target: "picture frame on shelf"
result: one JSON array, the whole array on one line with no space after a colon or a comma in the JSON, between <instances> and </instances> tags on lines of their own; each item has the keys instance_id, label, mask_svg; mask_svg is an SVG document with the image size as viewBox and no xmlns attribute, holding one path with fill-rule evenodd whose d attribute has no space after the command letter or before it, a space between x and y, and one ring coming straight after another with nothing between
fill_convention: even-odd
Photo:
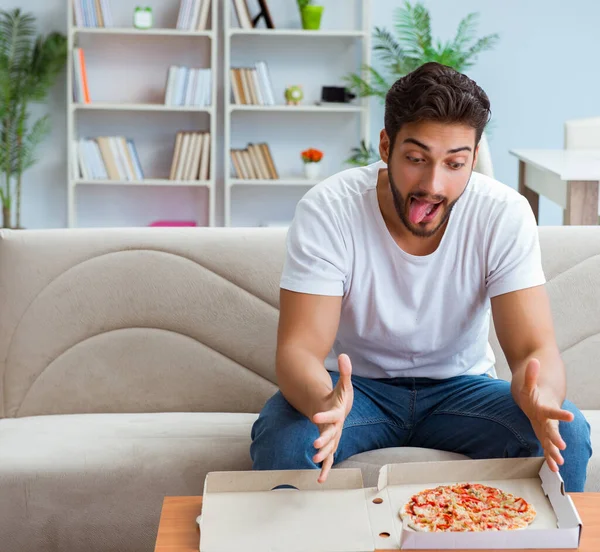
<instances>
[{"instance_id":1,"label":"picture frame on shelf","mask_svg":"<svg viewBox=\"0 0 600 552\"><path fill-rule=\"evenodd\" d=\"M258 0L260 11L254 18L252 22L254 27L256 27L261 18L264 18L265 24L268 29L275 29L275 25L273 20L266 0Z\"/></svg>"}]
</instances>

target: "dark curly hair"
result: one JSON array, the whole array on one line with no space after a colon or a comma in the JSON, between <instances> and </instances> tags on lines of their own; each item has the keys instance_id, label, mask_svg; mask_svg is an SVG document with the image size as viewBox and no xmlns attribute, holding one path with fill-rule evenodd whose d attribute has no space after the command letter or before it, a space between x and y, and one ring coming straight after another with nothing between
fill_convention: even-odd
<instances>
[{"instance_id":1,"label":"dark curly hair","mask_svg":"<svg viewBox=\"0 0 600 552\"><path fill-rule=\"evenodd\" d=\"M491 115L489 98L481 87L468 77L452 68L436 62L429 62L397 80L386 94L384 124L392 147L403 124L422 121L433 121L445 123L460 123L473 127L476 131L476 145L478 144Z\"/></svg>"}]
</instances>

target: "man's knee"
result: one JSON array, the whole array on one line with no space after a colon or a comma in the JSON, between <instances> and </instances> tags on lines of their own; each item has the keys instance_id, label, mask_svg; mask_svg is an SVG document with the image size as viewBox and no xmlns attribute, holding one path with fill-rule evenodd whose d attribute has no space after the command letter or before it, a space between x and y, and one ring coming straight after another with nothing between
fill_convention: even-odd
<instances>
[{"instance_id":1,"label":"man's knee","mask_svg":"<svg viewBox=\"0 0 600 552\"><path fill-rule=\"evenodd\" d=\"M574 404L569 401L565 401L562 408L574 414L573 420L569 422L559 422L559 432L567 447L568 448L560 452L564 455L568 449L570 455L576 455L586 462L588 461L592 454L591 439L591 428L589 423L581 412Z\"/></svg>"},{"instance_id":2,"label":"man's knee","mask_svg":"<svg viewBox=\"0 0 600 552\"><path fill-rule=\"evenodd\" d=\"M254 470L308 469L317 467L312 458L317 452L313 445L319 434L317 426L301 413L294 409L279 392L268 401L252 428L250 452Z\"/></svg>"}]
</instances>

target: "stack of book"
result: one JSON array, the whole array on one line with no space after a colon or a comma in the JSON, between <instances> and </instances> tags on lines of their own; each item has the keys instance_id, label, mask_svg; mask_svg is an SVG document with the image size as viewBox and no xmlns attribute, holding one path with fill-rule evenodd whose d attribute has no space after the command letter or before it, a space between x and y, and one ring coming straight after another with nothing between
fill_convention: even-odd
<instances>
[{"instance_id":1,"label":"stack of book","mask_svg":"<svg viewBox=\"0 0 600 552\"><path fill-rule=\"evenodd\" d=\"M91 101L88 84L84 51L82 48L76 47L72 51L73 73L73 102L89 104Z\"/></svg>"},{"instance_id":2,"label":"stack of book","mask_svg":"<svg viewBox=\"0 0 600 552\"><path fill-rule=\"evenodd\" d=\"M275 105L274 95L268 68L267 64L263 60L255 63L254 67L232 67L230 70L233 98L235 104L252 105Z\"/></svg>"},{"instance_id":3,"label":"stack of book","mask_svg":"<svg viewBox=\"0 0 600 552\"><path fill-rule=\"evenodd\" d=\"M192 68L174 65L169 68L165 96L165 105L176 106L209 106L212 101L211 93L212 87L212 76L211 69L203 68Z\"/></svg>"},{"instance_id":4,"label":"stack of book","mask_svg":"<svg viewBox=\"0 0 600 552\"><path fill-rule=\"evenodd\" d=\"M100 137L89 139L80 138L77 144L77 156L79 163L79 176L85 180L99 179L103 180L128 181L143 180L144 176L138 154L133 141L122 136Z\"/></svg>"},{"instance_id":5,"label":"stack of book","mask_svg":"<svg viewBox=\"0 0 600 552\"><path fill-rule=\"evenodd\" d=\"M175 141L174 152L169 179L180 181L198 180L205 181L209 179L210 163L210 146L211 138L209 132L198 132L182 131L177 133Z\"/></svg>"},{"instance_id":6,"label":"stack of book","mask_svg":"<svg viewBox=\"0 0 600 552\"><path fill-rule=\"evenodd\" d=\"M207 30L208 17L211 0L181 0L179 12L177 21L176 28L180 30Z\"/></svg>"},{"instance_id":7,"label":"stack of book","mask_svg":"<svg viewBox=\"0 0 600 552\"><path fill-rule=\"evenodd\" d=\"M258 179L271 180L279 178L268 144L264 143L249 143L245 149L231 149L231 158L233 166L235 172L234 177L240 179Z\"/></svg>"},{"instance_id":8,"label":"stack of book","mask_svg":"<svg viewBox=\"0 0 600 552\"><path fill-rule=\"evenodd\" d=\"M109 0L73 0L73 7L76 27L112 27L113 23Z\"/></svg>"}]
</instances>

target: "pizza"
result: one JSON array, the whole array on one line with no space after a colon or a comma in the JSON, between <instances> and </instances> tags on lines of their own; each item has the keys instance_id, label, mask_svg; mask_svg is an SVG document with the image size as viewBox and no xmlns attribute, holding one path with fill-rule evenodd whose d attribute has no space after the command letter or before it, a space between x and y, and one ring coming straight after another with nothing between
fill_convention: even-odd
<instances>
[{"instance_id":1,"label":"pizza","mask_svg":"<svg viewBox=\"0 0 600 552\"><path fill-rule=\"evenodd\" d=\"M400 510L400 516L414 530L427 532L448 531L483 531L516 530L525 528L534 521L536 514L534 507L524 499L496 488L480 484L462 483L451 485L445 485L424 490L414 495L410 499Z\"/></svg>"}]
</instances>

